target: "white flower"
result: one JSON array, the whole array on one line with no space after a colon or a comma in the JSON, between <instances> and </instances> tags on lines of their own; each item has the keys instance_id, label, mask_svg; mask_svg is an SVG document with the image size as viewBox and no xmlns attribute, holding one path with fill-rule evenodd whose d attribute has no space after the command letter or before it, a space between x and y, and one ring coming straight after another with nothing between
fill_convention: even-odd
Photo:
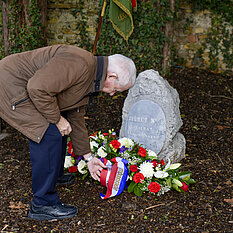
<instances>
[{"instance_id":1,"label":"white flower","mask_svg":"<svg viewBox=\"0 0 233 233\"><path fill-rule=\"evenodd\" d=\"M149 178L153 177L154 171L153 167L153 163L147 162L146 161L142 163L139 167L140 172L144 175L145 178Z\"/></svg>"},{"instance_id":2,"label":"white flower","mask_svg":"<svg viewBox=\"0 0 233 233\"><path fill-rule=\"evenodd\" d=\"M183 185L178 179L173 178L172 180L174 184L175 184L180 187L184 186Z\"/></svg>"},{"instance_id":3,"label":"white flower","mask_svg":"<svg viewBox=\"0 0 233 233\"><path fill-rule=\"evenodd\" d=\"M99 144L98 143L94 141L90 141L90 145L92 153L94 151L94 147L98 148L99 146Z\"/></svg>"},{"instance_id":4,"label":"white flower","mask_svg":"<svg viewBox=\"0 0 233 233\"><path fill-rule=\"evenodd\" d=\"M103 158L107 156L107 153L105 151L103 146L102 146L98 149L97 153L99 157Z\"/></svg>"},{"instance_id":5,"label":"white flower","mask_svg":"<svg viewBox=\"0 0 233 233\"><path fill-rule=\"evenodd\" d=\"M165 171L167 171L169 168L171 164L170 159L168 157L168 162L165 167L164 170Z\"/></svg>"},{"instance_id":6,"label":"white flower","mask_svg":"<svg viewBox=\"0 0 233 233\"><path fill-rule=\"evenodd\" d=\"M83 170L83 168L85 168L87 164L86 163L84 160L80 160L80 161L77 166L78 171L82 174L88 173L87 172L87 170Z\"/></svg>"},{"instance_id":7,"label":"white flower","mask_svg":"<svg viewBox=\"0 0 233 233\"><path fill-rule=\"evenodd\" d=\"M68 168L72 166L73 166L73 160L71 156L65 156L64 168Z\"/></svg>"},{"instance_id":8,"label":"white flower","mask_svg":"<svg viewBox=\"0 0 233 233\"><path fill-rule=\"evenodd\" d=\"M180 167L181 165L181 163L174 163L176 164L172 164L169 168L170 170L174 170Z\"/></svg>"},{"instance_id":9,"label":"white flower","mask_svg":"<svg viewBox=\"0 0 233 233\"><path fill-rule=\"evenodd\" d=\"M122 148L122 146L125 146L127 148L129 148L133 146L134 144L132 140L128 138L127 138L123 137L125 138L121 138L117 141L120 142Z\"/></svg>"},{"instance_id":10,"label":"white flower","mask_svg":"<svg viewBox=\"0 0 233 233\"><path fill-rule=\"evenodd\" d=\"M152 150L148 150L149 157L154 157L156 159L157 158L157 154L153 151Z\"/></svg>"},{"instance_id":11,"label":"white flower","mask_svg":"<svg viewBox=\"0 0 233 233\"><path fill-rule=\"evenodd\" d=\"M167 172L163 171L156 171L154 174L155 177L158 178L166 178L169 174Z\"/></svg>"},{"instance_id":12,"label":"white flower","mask_svg":"<svg viewBox=\"0 0 233 233\"><path fill-rule=\"evenodd\" d=\"M103 145L106 145L107 141L107 139L104 139L103 143L102 141Z\"/></svg>"}]
</instances>

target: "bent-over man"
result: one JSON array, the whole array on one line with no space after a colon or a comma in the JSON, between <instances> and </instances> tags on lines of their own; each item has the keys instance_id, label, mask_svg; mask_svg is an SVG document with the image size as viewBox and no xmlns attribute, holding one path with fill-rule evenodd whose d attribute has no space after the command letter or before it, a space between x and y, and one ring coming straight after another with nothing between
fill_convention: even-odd
<instances>
[{"instance_id":1,"label":"bent-over man","mask_svg":"<svg viewBox=\"0 0 233 233\"><path fill-rule=\"evenodd\" d=\"M75 154L82 155L87 163L88 168L92 177L96 180L100 181L100 174L105 165L98 159L92 156L86 127L84 118L86 105L88 104L91 93L101 91L108 93L112 96L118 91L123 91L128 89L134 85L136 74L136 69L133 61L125 56L117 54L106 57L102 56L94 56L89 52L77 47L68 45L54 45L8 56L0 61L0 117L23 134L29 139L30 154L32 167L32 188L34 196L30 204L29 217L33 219L44 220L60 219L73 217L77 212L76 207L62 203L55 189L56 184L73 183L74 176L65 174L63 169L67 140L67 135L70 135Z\"/></svg>"}]
</instances>

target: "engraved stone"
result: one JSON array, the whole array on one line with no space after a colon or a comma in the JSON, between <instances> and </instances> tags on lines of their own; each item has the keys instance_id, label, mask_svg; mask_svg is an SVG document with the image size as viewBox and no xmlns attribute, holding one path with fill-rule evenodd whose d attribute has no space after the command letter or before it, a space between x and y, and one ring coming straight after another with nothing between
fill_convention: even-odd
<instances>
[{"instance_id":1,"label":"engraved stone","mask_svg":"<svg viewBox=\"0 0 233 233\"><path fill-rule=\"evenodd\" d=\"M179 108L179 96L176 90L170 86L168 82L160 76L158 72L153 70L146 70L137 77L135 85L129 90L127 97L125 100L122 115L122 124L120 132L120 137L128 137L134 140L157 153L159 158L166 160L167 162L169 158L172 163L180 161L181 159L185 157L185 139L183 135L178 132L182 124Z\"/></svg>"},{"instance_id":2,"label":"engraved stone","mask_svg":"<svg viewBox=\"0 0 233 233\"><path fill-rule=\"evenodd\" d=\"M140 100L133 105L129 112L128 117L126 121L126 137L131 138L140 143L146 147L148 147L156 153L160 152L163 146L165 140L166 132L166 121L164 113L159 105L150 100Z\"/></svg>"}]
</instances>

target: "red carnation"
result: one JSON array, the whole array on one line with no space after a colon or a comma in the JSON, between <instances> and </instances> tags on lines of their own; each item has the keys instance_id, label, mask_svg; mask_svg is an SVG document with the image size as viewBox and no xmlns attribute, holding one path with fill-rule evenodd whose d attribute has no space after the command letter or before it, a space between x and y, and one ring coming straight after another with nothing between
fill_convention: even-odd
<instances>
[{"instance_id":1,"label":"red carnation","mask_svg":"<svg viewBox=\"0 0 233 233\"><path fill-rule=\"evenodd\" d=\"M103 133L103 136L109 136L108 133Z\"/></svg>"},{"instance_id":2,"label":"red carnation","mask_svg":"<svg viewBox=\"0 0 233 233\"><path fill-rule=\"evenodd\" d=\"M156 193L160 191L161 187L158 183L154 182L151 182L149 186L148 187L149 191L153 193Z\"/></svg>"},{"instance_id":3,"label":"red carnation","mask_svg":"<svg viewBox=\"0 0 233 233\"><path fill-rule=\"evenodd\" d=\"M69 172L72 173L76 173L77 171L77 166L71 166L73 167L69 167Z\"/></svg>"},{"instance_id":4,"label":"red carnation","mask_svg":"<svg viewBox=\"0 0 233 233\"><path fill-rule=\"evenodd\" d=\"M160 163L155 159L151 161L153 164L153 166L154 168L158 166L157 165Z\"/></svg>"},{"instance_id":5,"label":"red carnation","mask_svg":"<svg viewBox=\"0 0 233 233\"><path fill-rule=\"evenodd\" d=\"M143 174L141 173L136 173L133 177L134 182L137 183L142 183L142 182L145 178Z\"/></svg>"},{"instance_id":6,"label":"red carnation","mask_svg":"<svg viewBox=\"0 0 233 233\"><path fill-rule=\"evenodd\" d=\"M147 153L146 151L147 150L142 147L139 147L139 151L138 154L143 157L145 157Z\"/></svg>"},{"instance_id":7,"label":"red carnation","mask_svg":"<svg viewBox=\"0 0 233 233\"><path fill-rule=\"evenodd\" d=\"M110 144L108 145L112 145L113 148L118 149L120 146L121 145L120 142L119 142L116 140L112 140Z\"/></svg>"},{"instance_id":8,"label":"red carnation","mask_svg":"<svg viewBox=\"0 0 233 233\"><path fill-rule=\"evenodd\" d=\"M165 163L163 159L160 161L161 165L163 165L164 167Z\"/></svg>"},{"instance_id":9,"label":"red carnation","mask_svg":"<svg viewBox=\"0 0 233 233\"><path fill-rule=\"evenodd\" d=\"M130 168L131 172L137 172L138 171L138 167L135 165L131 165Z\"/></svg>"},{"instance_id":10,"label":"red carnation","mask_svg":"<svg viewBox=\"0 0 233 233\"><path fill-rule=\"evenodd\" d=\"M179 188L183 189L186 193L187 192L189 187L185 182L180 182L184 185L183 186Z\"/></svg>"}]
</instances>

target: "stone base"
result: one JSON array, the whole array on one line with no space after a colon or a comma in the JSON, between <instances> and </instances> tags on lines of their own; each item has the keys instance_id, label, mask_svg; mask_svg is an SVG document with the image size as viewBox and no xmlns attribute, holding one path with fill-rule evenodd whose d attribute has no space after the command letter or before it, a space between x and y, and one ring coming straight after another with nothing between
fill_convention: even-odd
<instances>
[{"instance_id":1,"label":"stone base","mask_svg":"<svg viewBox=\"0 0 233 233\"><path fill-rule=\"evenodd\" d=\"M167 147L164 149L162 149L158 156L159 159L164 159L165 163L167 163L169 158L171 163L176 163L185 158L185 156L186 142L184 137L183 134L182 134L178 132L175 136L171 142L170 140L168 147Z\"/></svg>"}]
</instances>

